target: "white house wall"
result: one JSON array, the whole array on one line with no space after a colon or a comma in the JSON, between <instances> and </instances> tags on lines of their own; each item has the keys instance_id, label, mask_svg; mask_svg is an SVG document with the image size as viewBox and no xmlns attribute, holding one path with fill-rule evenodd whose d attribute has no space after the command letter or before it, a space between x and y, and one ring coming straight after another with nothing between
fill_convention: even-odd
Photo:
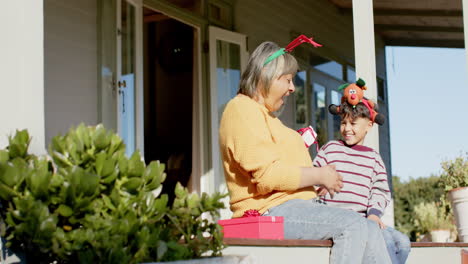
<instances>
[{"instance_id":1,"label":"white house wall","mask_svg":"<svg viewBox=\"0 0 468 264\"><path fill-rule=\"evenodd\" d=\"M16 129L28 129L32 139L29 151L40 155L45 151L44 134L44 80L43 73L44 67L43 36L43 1L14 0L16 1L2 1L2 13L0 17L0 32L1 36L0 47L0 77L1 81L0 90L0 148L4 148L8 143L8 136L13 134Z\"/></svg>"},{"instance_id":2,"label":"white house wall","mask_svg":"<svg viewBox=\"0 0 468 264\"><path fill-rule=\"evenodd\" d=\"M98 123L98 64L97 53L98 49L97 34L97 0L44 0L44 44L45 52L44 66L45 96L45 131L46 143L50 142L51 138L59 133L64 134L71 126L75 126L82 122L92 125Z\"/></svg>"},{"instance_id":3,"label":"white house wall","mask_svg":"<svg viewBox=\"0 0 468 264\"><path fill-rule=\"evenodd\" d=\"M352 61L354 57L353 44L353 39L352 16L346 17L339 13L337 8L326 1L305 1L301 0L279 1L261 1L240 0L236 1L235 18L235 31L248 35L248 45L250 52L262 42L267 40L275 42L282 46L288 44L292 37L291 33L295 32L309 36L313 36L316 41L325 46L316 51L320 53L325 52L332 53L343 57L343 59Z\"/></svg>"},{"instance_id":4,"label":"white house wall","mask_svg":"<svg viewBox=\"0 0 468 264\"><path fill-rule=\"evenodd\" d=\"M317 49L317 53L326 56L331 55L339 57L342 61L354 62L353 25L352 15L345 15L329 2L324 0L318 1L291 0L287 1L261 1L237 0L235 5L234 18L234 31L239 32L248 36L248 49L251 51L262 42L267 40L276 42L283 47L291 41L292 33L304 34L315 38L313 39L325 46ZM376 70L378 76L385 76L385 55L384 42L376 35Z\"/></svg>"}]
</instances>

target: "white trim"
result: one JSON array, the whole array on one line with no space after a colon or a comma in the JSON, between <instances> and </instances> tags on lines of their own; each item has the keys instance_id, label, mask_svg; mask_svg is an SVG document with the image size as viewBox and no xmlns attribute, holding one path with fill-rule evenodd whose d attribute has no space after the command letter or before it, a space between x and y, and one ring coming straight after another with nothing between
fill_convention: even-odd
<instances>
[{"instance_id":1,"label":"white trim","mask_svg":"<svg viewBox=\"0 0 468 264\"><path fill-rule=\"evenodd\" d=\"M0 49L0 71L1 75L0 98L0 110L1 114L0 123L0 149L8 145L8 136L14 134L17 129L27 129L32 139L29 151L36 154L44 154L46 149L45 142L45 120L44 97L44 4L42 0L31 1L21 0L2 1L2 13L0 17L0 30L1 34Z\"/></svg>"},{"instance_id":2,"label":"white trim","mask_svg":"<svg viewBox=\"0 0 468 264\"><path fill-rule=\"evenodd\" d=\"M246 49L246 36L242 34L235 32L230 31L220 28L213 26L209 26L209 30L210 46L211 47L212 43L216 48L216 40L220 40L233 43L240 45L241 59L241 71L244 70L247 64L249 54ZM216 60L211 56L212 49L210 48L210 70L216 69ZM213 68L212 63L213 59L215 63Z\"/></svg>"},{"instance_id":3,"label":"white trim","mask_svg":"<svg viewBox=\"0 0 468 264\"><path fill-rule=\"evenodd\" d=\"M192 127L192 172L189 183L189 190L200 193L201 191L201 176L205 168L203 160L207 158L204 146L204 140L203 135L206 135L204 130L206 122L203 117L203 111L205 104L203 103L202 74L202 66L201 59L202 53L201 49L202 45L201 38L201 31L199 27L194 27L194 39L193 86L193 104Z\"/></svg>"},{"instance_id":4,"label":"white trim","mask_svg":"<svg viewBox=\"0 0 468 264\"><path fill-rule=\"evenodd\" d=\"M135 42L136 50L135 54L136 58L135 65L136 76L135 99L135 138L135 148L139 150L143 158L145 151L144 146L144 91L143 76L144 72L143 57L143 7L142 0L126 0L133 3L136 7L136 44Z\"/></svg>"},{"instance_id":5,"label":"white trim","mask_svg":"<svg viewBox=\"0 0 468 264\"><path fill-rule=\"evenodd\" d=\"M116 95L116 130L119 136L121 133L121 128L120 111L121 111L120 107L120 103L119 88L117 84L120 80L121 76L121 68L122 64L121 53L121 47L122 49L121 40L122 38L120 33L121 29L121 14L122 10L121 5L123 0L117 0L116 11L115 9L116 15L115 17L116 21L116 40L115 38L116 44L116 48L115 53L116 59L115 63L116 63L115 83Z\"/></svg>"},{"instance_id":6,"label":"white trim","mask_svg":"<svg viewBox=\"0 0 468 264\"><path fill-rule=\"evenodd\" d=\"M154 11L161 13L167 16L172 19L176 20L186 25L188 25L194 28L199 29L203 25L191 22L188 20L177 16L170 12L164 12L160 10L157 8L153 7L149 4L143 4L143 7L147 8ZM137 0L140 1L142 0Z\"/></svg>"},{"instance_id":7,"label":"white trim","mask_svg":"<svg viewBox=\"0 0 468 264\"><path fill-rule=\"evenodd\" d=\"M209 26L209 47L210 69L210 84L211 128L211 152L212 170L201 177L201 191L203 192L212 193L219 190L219 189L224 182L224 173L221 173L221 169L219 166L220 153L219 148L219 138L218 131L219 127L218 122L219 118L217 108L218 103L217 100L217 81L216 68L217 64L216 59L217 59L216 50L216 41L220 40L236 44L240 46L240 55L241 73L245 68L248 55L246 49L246 36L238 33L229 31L219 28L213 26Z\"/></svg>"},{"instance_id":8,"label":"white trim","mask_svg":"<svg viewBox=\"0 0 468 264\"><path fill-rule=\"evenodd\" d=\"M365 96L377 103L376 67L375 50L375 44L373 12L373 5L372 0L352 0L353 18L354 41L356 78L363 78L366 82L367 89ZM379 152L379 143L378 126L374 125L372 130L366 135L365 144Z\"/></svg>"}]
</instances>

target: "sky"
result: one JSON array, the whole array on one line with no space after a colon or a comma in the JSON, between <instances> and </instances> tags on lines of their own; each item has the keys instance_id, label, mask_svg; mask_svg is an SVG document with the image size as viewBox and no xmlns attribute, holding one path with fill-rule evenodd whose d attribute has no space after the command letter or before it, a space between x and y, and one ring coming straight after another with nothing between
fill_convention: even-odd
<instances>
[{"instance_id":1,"label":"sky","mask_svg":"<svg viewBox=\"0 0 468 264\"><path fill-rule=\"evenodd\" d=\"M431 175L441 175L441 161L449 160L468 152L468 73L465 49L398 47L387 47L387 85L388 89L392 174L406 181L412 178L427 177Z\"/></svg>"}]
</instances>

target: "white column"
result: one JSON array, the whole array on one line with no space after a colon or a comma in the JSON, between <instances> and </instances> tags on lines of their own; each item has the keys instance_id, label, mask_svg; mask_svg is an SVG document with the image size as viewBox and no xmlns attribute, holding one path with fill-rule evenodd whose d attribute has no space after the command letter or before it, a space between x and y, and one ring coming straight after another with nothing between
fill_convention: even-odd
<instances>
[{"instance_id":1,"label":"white column","mask_svg":"<svg viewBox=\"0 0 468 264\"><path fill-rule=\"evenodd\" d=\"M462 4L463 6L463 16L464 30L464 34L465 50L467 62L467 70L468 68L468 0L463 0Z\"/></svg>"},{"instance_id":2,"label":"white column","mask_svg":"<svg viewBox=\"0 0 468 264\"><path fill-rule=\"evenodd\" d=\"M365 91L365 96L376 103L377 101L376 71L375 52L374 23L373 18L373 5L372 0L353 0L353 20L354 40L356 72L356 77L364 79L368 90ZM364 144L378 151L379 149L378 125L374 125L374 127L366 137Z\"/></svg>"},{"instance_id":3,"label":"white column","mask_svg":"<svg viewBox=\"0 0 468 264\"><path fill-rule=\"evenodd\" d=\"M361 78L365 80L368 89L365 92L365 96L376 103L377 101L376 65L375 52L375 45L373 13L373 4L372 0L353 0L353 19L354 41L355 54L356 74L357 78ZM374 125L373 129L367 134L364 144L378 151L379 151L379 144L378 125ZM382 220L387 226L394 226L394 214L393 199L385 211Z\"/></svg>"},{"instance_id":4,"label":"white column","mask_svg":"<svg viewBox=\"0 0 468 264\"><path fill-rule=\"evenodd\" d=\"M30 152L38 154L44 153L45 147L44 102L44 23L43 0L17 0L13 1L2 1L2 13L0 17L0 81L0 148L4 148L8 142L7 136L13 134L18 129L27 129L32 137Z\"/></svg>"}]
</instances>

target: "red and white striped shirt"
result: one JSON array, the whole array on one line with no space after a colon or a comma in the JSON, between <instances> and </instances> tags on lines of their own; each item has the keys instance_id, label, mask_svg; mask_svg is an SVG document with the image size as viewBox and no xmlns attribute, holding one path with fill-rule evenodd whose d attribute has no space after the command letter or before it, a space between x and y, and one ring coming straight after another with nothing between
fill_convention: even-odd
<instances>
[{"instance_id":1,"label":"red and white striped shirt","mask_svg":"<svg viewBox=\"0 0 468 264\"><path fill-rule=\"evenodd\" d=\"M386 169L383 161L379 153L368 147L360 145L356 145L351 147L346 146L342 141L330 141L321 148L318 153L313 162L314 166L320 167L331 164L335 165L337 170L342 176L344 185L340 192L335 194L332 199L328 193L320 198L328 204L326 205L352 210L357 212L364 216L372 214L381 217L384 210L390 201L391 195L387 179Z\"/></svg>"}]
</instances>

